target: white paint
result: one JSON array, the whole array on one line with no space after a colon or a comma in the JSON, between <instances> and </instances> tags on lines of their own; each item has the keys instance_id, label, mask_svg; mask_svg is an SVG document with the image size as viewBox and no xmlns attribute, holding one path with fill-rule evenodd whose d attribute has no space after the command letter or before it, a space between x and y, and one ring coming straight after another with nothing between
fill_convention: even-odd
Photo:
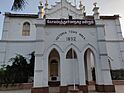
<instances>
[{"instance_id":1,"label":"white paint","mask_svg":"<svg viewBox=\"0 0 124 93\"><path fill-rule=\"evenodd\" d=\"M11 57L15 57L15 53L21 54L26 57L28 57L28 54L34 51L35 51L36 56L35 65L34 87L47 87L49 78L48 71L48 58L51 50L54 48L57 50L60 56L60 80L61 86L65 86L71 84L73 84L73 78L72 71L72 65L70 61L73 61L71 60L67 60L66 57L67 51L71 48L72 48L76 51L77 57L75 61L75 67L76 79L75 83L81 85L86 85L86 79L85 75L87 74L85 70L84 59L84 55L85 51L89 48L93 52L94 58L94 63L96 70L96 84L103 85L112 85L111 77L110 74L110 70L108 62L108 55L110 59L111 57L111 65L112 69L119 69L124 68L124 41L122 37L122 33L121 33L119 20L118 18L114 19L99 19L99 15L97 15L96 21L95 19L96 25L94 26L81 26L77 25L59 26L49 26L45 25L45 19L29 18L24 18L20 17L16 18L12 17L5 17L2 39L0 42L0 58L1 65L4 63L9 64L8 61ZM60 7L60 3L59 3L54 7L51 8L46 11L46 18L52 18L50 19L59 18L68 18L68 14L67 13L71 14L74 18L82 19L81 11L77 9L68 3L64 0L63 3L64 7ZM22 36L22 26L24 22L26 22L27 21L30 23L31 27L31 32L30 36ZM63 35L59 36L59 39L56 39L58 35L64 32L68 33ZM72 37L76 38L74 39L76 40L70 40L72 41L67 40L67 37L71 38ZM70 10L68 11L66 6L70 6ZM79 34L83 35L86 38L82 38ZM63 11L63 13L61 16L61 11ZM77 33L72 33L69 31L75 32ZM92 79L90 76L89 80L91 80ZM91 75L91 73L87 73L89 74Z\"/></svg>"}]
</instances>

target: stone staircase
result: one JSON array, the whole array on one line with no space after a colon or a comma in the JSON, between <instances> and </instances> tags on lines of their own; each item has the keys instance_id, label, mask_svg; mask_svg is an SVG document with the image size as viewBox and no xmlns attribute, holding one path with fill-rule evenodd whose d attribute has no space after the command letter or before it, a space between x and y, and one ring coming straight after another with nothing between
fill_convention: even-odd
<instances>
[{"instance_id":1,"label":"stone staircase","mask_svg":"<svg viewBox=\"0 0 124 93\"><path fill-rule=\"evenodd\" d=\"M59 93L60 92L60 89L58 85L57 87L49 87L49 93ZM88 90L89 92L88 93L97 93L97 92L95 92L95 86L94 85L90 85L88 86ZM71 90L73 91L74 88L73 86L68 86L68 89L69 90L68 93L72 93ZM75 92L75 93L84 93L78 89L78 86L75 87L76 90L78 90L78 92ZM74 92L73 93L74 93Z\"/></svg>"},{"instance_id":2,"label":"stone staircase","mask_svg":"<svg viewBox=\"0 0 124 93\"><path fill-rule=\"evenodd\" d=\"M74 91L74 86L69 86L68 89L68 93L84 93L82 92L78 89L78 86L75 86L75 90Z\"/></svg>"},{"instance_id":3,"label":"stone staircase","mask_svg":"<svg viewBox=\"0 0 124 93\"><path fill-rule=\"evenodd\" d=\"M49 93L59 93L60 89L59 87L49 87ZM68 89L69 90L68 93L72 93L71 90L73 90L73 86L69 86ZM75 89L79 91L77 92L75 93L83 93L81 90L80 92L77 86L74 88L77 88ZM74 92L73 91L73 93L74 93Z\"/></svg>"},{"instance_id":4,"label":"stone staircase","mask_svg":"<svg viewBox=\"0 0 124 93\"><path fill-rule=\"evenodd\" d=\"M59 93L60 90L59 87L49 87L49 93Z\"/></svg>"}]
</instances>

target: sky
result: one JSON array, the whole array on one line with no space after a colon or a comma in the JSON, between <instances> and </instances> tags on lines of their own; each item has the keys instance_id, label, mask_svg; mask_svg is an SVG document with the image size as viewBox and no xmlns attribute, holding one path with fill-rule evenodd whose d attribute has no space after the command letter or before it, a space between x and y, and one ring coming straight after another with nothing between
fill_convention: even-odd
<instances>
[{"instance_id":1,"label":"sky","mask_svg":"<svg viewBox=\"0 0 124 93\"><path fill-rule=\"evenodd\" d=\"M124 5L124 0L82 0L84 7L85 5L86 10L86 14L88 15L92 15L93 13L92 11L93 7L93 3L96 2L97 2L97 6L100 8L99 11L100 15L120 15L120 19L122 31L123 37L124 35L124 7L123 3ZM14 0L1 0L0 5L0 12L3 12L0 15L0 39L2 35L3 24L4 18L4 14L5 12L20 13L33 13L37 14L38 13L38 9L39 1L40 1L42 0L27 0L28 3L23 10L24 11L19 11L17 12L11 11L11 7ZM48 0L49 4L49 8L50 6L51 5L55 5L55 2L59 0ZM67 0L73 3L75 1L73 0ZM79 0L76 0L78 6L79 3ZM46 1L44 0L42 1L44 2Z\"/></svg>"}]
</instances>

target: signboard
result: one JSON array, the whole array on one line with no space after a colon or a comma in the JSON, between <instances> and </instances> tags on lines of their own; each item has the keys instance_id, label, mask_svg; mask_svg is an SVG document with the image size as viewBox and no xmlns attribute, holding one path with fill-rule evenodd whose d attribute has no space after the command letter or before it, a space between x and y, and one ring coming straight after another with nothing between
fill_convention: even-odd
<instances>
[{"instance_id":1,"label":"signboard","mask_svg":"<svg viewBox=\"0 0 124 93\"><path fill-rule=\"evenodd\" d=\"M94 20L82 19L70 19L72 20L68 19L46 19L46 25L89 25L87 26L95 25L95 21Z\"/></svg>"},{"instance_id":2,"label":"signboard","mask_svg":"<svg viewBox=\"0 0 124 93\"><path fill-rule=\"evenodd\" d=\"M65 41L74 41L72 42L77 41L82 39L85 40L86 38L82 33L72 30L68 30L70 31L65 31L60 33L56 36L56 40L59 40L63 37ZM80 39L77 38L81 37L80 38Z\"/></svg>"}]
</instances>

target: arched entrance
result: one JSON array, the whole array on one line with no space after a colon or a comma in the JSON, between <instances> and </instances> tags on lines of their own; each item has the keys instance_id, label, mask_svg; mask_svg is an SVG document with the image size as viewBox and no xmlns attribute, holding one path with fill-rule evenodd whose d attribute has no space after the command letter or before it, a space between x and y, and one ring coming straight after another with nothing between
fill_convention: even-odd
<instances>
[{"instance_id":1,"label":"arched entrance","mask_svg":"<svg viewBox=\"0 0 124 93\"><path fill-rule=\"evenodd\" d=\"M78 64L78 60L77 55L74 49L72 48L70 48L67 53L66 56L66 60L67 64L66 62L67 66L68 70L67 68L68 79L68 85L74 85L79 84L79 75Z\"/></svg>"},{"instance_id":2,"label":"arched entrance","mask_svg":"<svg viewBox=\"0 0 124 93\"><path fill-rule=\"evenodd\" d=\"M94 85L95 83L96 78L95 71L95 57L93 51L89 48L85 51L84 56L84 60L85 72L86 84L89 85ZM95 89L95 85L94 88L91 89L90 87L90 90L88 89L90 91L94 91Z\"/></svg>"},{"instance_id":3,"label":"arched entrance","mask_svg":"<svg viewBox=\"0 0 124 93\"><path fill-rule=\"evenodd\" d=\"M48 60L48 77L49 81L48 84L54 86L55 85L59 85L60 83L60 56L57 50L55 48L53 49L52 49L49 55Z\"/></svg>"},{"instance_id":4,"label":"arched entrance","mask_svg":"<svg viewBox=\"0 0 124 93\"><path fill-rule=\"evenodd\" d=\"M54 59L50 61L50 80L59 80L57 79L58 75L58 64L57 60Z\"/></svg>"}]
</instances>

